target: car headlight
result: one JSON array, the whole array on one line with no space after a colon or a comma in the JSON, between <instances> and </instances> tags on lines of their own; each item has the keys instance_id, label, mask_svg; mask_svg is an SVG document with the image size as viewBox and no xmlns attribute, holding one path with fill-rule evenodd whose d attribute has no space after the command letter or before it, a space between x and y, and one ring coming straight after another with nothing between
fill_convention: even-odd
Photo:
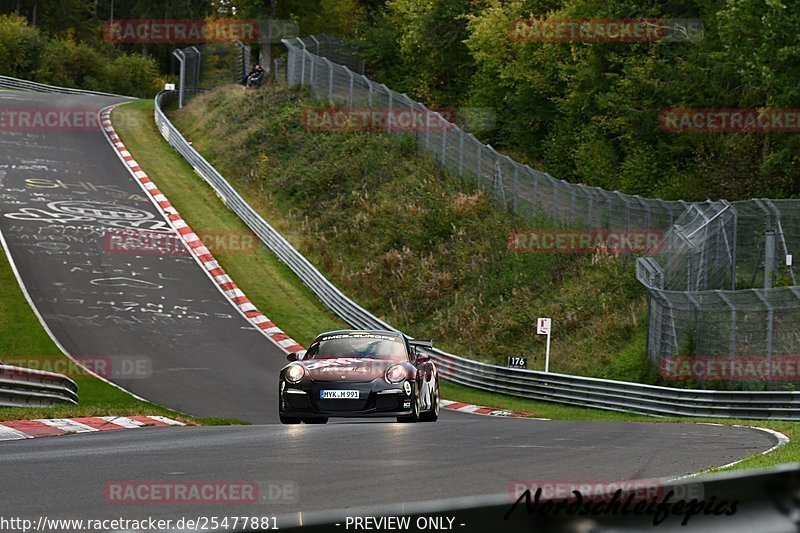
<instances>
[{"instance_id":1,"label":"car headlight","mask_svg":"<svg viewBox=\"0 0 800 533\"><path fill-rule=\"evenodd\" d=\"M305 374L305 369L303 365L297 364L293 364L288 367L285 373L286 380L292 383L297 383L303 378Z\"/></svg>"},{"instance_id":2,"label":"car headlight","mask_svg":"<svg viewBox=\"0 0 800 533\"><path fill-rule=\"evenodd\" d=\"M388 368L385 375L387 382L392 383L399 383L407 378L407 372L404 366L397 364Z\"/></svg>"}]
</instances>

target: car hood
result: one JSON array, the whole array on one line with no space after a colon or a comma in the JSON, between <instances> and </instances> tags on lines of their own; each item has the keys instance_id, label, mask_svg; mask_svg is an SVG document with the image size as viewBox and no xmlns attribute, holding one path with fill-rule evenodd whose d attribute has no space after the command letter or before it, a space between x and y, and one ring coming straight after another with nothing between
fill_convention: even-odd
<instances>
[{"instance_id":1,"label":"car hood","mask_svg":"<svg viewBox=\"0 0 800 533\"><path fill-rule=\"evenodd\" d=\"M379 359L357 358L338 358L332 359L311 360L304 363L309 375L316 381L370 381L383 375L388 367L398 363L395 361Z\"/></svg>"}]
</instances>

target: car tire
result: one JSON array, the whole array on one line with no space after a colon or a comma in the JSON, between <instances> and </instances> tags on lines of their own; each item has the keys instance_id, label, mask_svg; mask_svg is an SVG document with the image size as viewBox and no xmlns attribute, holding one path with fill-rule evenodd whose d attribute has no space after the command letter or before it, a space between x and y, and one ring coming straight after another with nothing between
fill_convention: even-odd
<instances>
[{"instance_id":1,"label":"car tire","mask_svg":"<svg viewBox=\"0 0 800 533\"><path fill-rule=\"evenodd\" d=\"M297 424L301 423L302 419L297 417L287 417L281 414L279 416L281 424Z\"/></svg>"},{"instance_id":2,"label":"car tire","mask_svg":"<svg viewBox=\"0 0 800 533\"><path fill-rule=\"evenodd\" d=\"M411 415L399 416L397 418L397 422L404 423L414 423L420 421L420 411L418 399L415 399L412 405L413 407Z\"/></svg>"},{"instance_id":3,"label":"car tire","mask_svg":"<svg viewBox=\"0 0 800 533\"><path fill-rule=\"evenodd\" d=\"M330 418L326 417L314 417L312 418L303 418L302 421L306 424L326 424Z\"/></svg>"},{"instance_id":4,"label":"car tire","mask_svg":"<svg viewBox=\"0 0 800 533\"><path fill-rule=\"evenodd\" d=\"M432 408L427 412L420 414L419 420L423 422L436 422L439 417L440 408L439 403L439 396L438 385L436 391L431 393L431 402Z\"/></svg>"}]
</instances>

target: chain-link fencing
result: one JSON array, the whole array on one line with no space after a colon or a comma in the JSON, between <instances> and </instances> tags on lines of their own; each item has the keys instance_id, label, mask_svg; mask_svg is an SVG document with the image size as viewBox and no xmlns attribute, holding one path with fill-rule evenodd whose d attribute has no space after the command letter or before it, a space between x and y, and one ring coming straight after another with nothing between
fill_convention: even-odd
<instances>
[{"instance_id":1,"label":"chain-link fencing","mask_svg":"<svg viewBox=\"0 0 800 533\"><path fill-rule=\"evenodd\" d=\"M664 232L664 241L658 249L637 261L637 278L648 290L650 309L647 355L655 367L663 368L665 361L678 356L759 358L771 363L774 357L795 354L800 346L800 292L791 263L791 251L800 249L800 200L769 200L685 202L650 199L559 180L501 154L443 116L406 96L371 80L353 67L364 68L343 43L329 36L283 39L287 48L286 77L288 84L309 86L313 95L347 109L378 109L385 117L401 111L425 118L427 127L414 130L419 147L460 177L472 179L508 210L568 227L604 230ZM720 387L719 379L697 375L693 382ZM756 386L778 387L769 378L760 380ZM387 121L383 130L392 134L392 121Z\"/></svg>"}]
</instances>

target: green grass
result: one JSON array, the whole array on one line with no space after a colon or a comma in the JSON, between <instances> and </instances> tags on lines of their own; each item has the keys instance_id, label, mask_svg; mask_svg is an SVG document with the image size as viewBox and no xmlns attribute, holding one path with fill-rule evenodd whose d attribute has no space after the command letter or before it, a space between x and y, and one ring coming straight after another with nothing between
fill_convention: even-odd
<instances>
[{"instance_id":1,"label":"green grass","mask_svg":"<svg viewBox=\"0 0 800 533\"><path fill-rule=\"evenodd\" d=\"M43 328L21 291L5 253L0 252L0 361L17 362L29 362L23 366L46 369L43 365L59 368L68 368L68 361ZM121 390L85 373L70 374L78 386L79 402L78 406L64 405L51 407L21 408L0 408L0 420L16 420L20 419L128 415L161 415L202 424L239 423L233 420L195 418L155 404L138 400Z\"/></svg>"},{"instance_id":2,"label":"green grass","mask_svg":"<svg viewBox=\"0 0 800 533\"><path fill-rule=\"evenodd\" d=\"M116 108L112 116L117 132L128 149L182 216L195 231L248 231L246 225L222 203L214 191L181 156L163 141L153 122L153 102L142 100ZM308 344L322 331L345 328L346 324L336 319L299 279L262 244L254 253L222 253L209 246L219 262L252 302L289 335L302 344Z\"/></svg>"}]
</instances>

